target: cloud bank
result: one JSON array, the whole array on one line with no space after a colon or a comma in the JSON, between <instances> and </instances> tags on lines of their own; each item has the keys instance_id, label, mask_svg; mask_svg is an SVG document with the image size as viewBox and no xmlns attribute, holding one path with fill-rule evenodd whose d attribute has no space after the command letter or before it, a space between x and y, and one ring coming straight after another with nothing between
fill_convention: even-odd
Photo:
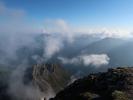
<instances>
[{"instance_id":1,"label":"cloud bank","mask_svg":"<svg viewBox=\"0 0 133 100\"><path fill-rule=\"evenodd\" d=\"M22 33L20 34L27 33L40 33L42 32L51 34L56 33L60 33L66 37L70 39L71 38L75 35L82 34L97 35L103 37L132 37L133 30L131 28L129 29L121 27L105 27L107 26L99 27L92 27L85 25L87 26L82 25L80 26L72 25L72 23L67 21L63 19L57 18L59 19L45 19L45 18L40 21L40 19L30 18L29 20L29 16L25 10L18 8L18 9L10 7L9 7L2 2L0 2L0 33ZM89 25L89 22L88 23Z\"/></svg>"},{"instance_id":2,"label":"cloud bank","mask_svg":"<svg viewBox=\"0 0 133 100\"><path fill-rule=\"evenodd\" d=\"M52 38L54 37L50 37L49 36L48 41L45 42L46 44L44 52L45 58L50 58L57 53L61 51L60 50L64 47L64 43L66 42L68 43L72 43L75 39L75 37L84 35L89 36L98 37L102 39L105 38L127 38L132 37L132 32L133 31L124 29L110 28L98 28L94 27L96 28L82 27L74 27L69 24L69 23L62 19L54 19L56 20L50 19L48 19L44 21L44 27L43 32L46 33L51 34L49 35L53 35L56 37ZM78 60L74 58L72 59L70 60L72 61L66 60L67 61L70 63L75 62ZM81 57L82 59L86 58L85 59L88 57L84 58L86 57ZM92 57L94 58L93 55Z\"/></svg>"},{"instance_id":3,"label":"cloud bank","mask_svg":"<svg viewBox=\"0 0 133 100\"><path fill-rule=\"evenodd\" d=\"M89 55L81 55L70 59L61 57L58 57L59 60L64 64L74 64L78 65L79 64L84 64L82 65L87 66L91 65L97 67L99 67L103 65L108 65L109 63L110 57L109 59L108 55L104 54L91 54Z\"/></svg>"},{"instance_id":4,"label":"cloud bank","mask_svg":"<svg viewBox=\"0 0 133 100\"><path fill-rule=\"evenodd\" d=\"M78 26L80 27L73 26L68 22L62 19L45 19L41 22L34 19L29 20L28 15L23 9L16 9L6 6L4 3L0 2L0 13L1 17L0 22L0 34L8 34L6 35L10 38L12 38L16 41L17 38L18 40L18 36L23 38L23 37L25 38L23 34L32 33L30 34L36 33L34 34L42 33L51 35L51 37L48 37L45 42L44 49L44 55L43 53L44 58L48 59L50 58L57 53L64 47L64 43L66 42L68 43L72 43L75 39L76 36L81 35L88 35L97 36L102 38L111 37L132 37L132 31L122 29L112 28L92 28L85 26ZM18 35L22 34L21 35L21 36Z\"/></svg>"},{"instance_id":5,"label":"cloud bank","mask_svg":"<svg viewBox=\"0 0 133 100\"><path fill-rule=\"evenodd\" d=\"M68 24L68 22L67 24L64 20L60 19L53 20L47 19L49 20L45 20L44 27L45 25L45 28L43 32L44 32L44 34L46 33L50 35L45 41L44 52L44 58L47 59L51 58L52 56L59 52L60 52L60 51L64 46L65 43L73 43L74 40L76 35L74 34L73 33L73 32Z\"/></svg>"},{"instance_id":6,"label":"cloud bank","mask_svg":"<svg viewBox=\"0 0 133 100\"><path fill-rule=\"evenodd\" d=\"M62 19L46 19L44 22L44 32L52 34L55 33L60 33L65 36L69 38L71 38L75 36L76 35L85 35L83 34L87 35L98 36L102 38L110 37L115 38L127 38L132 37L133 30L131 29L116 27L98 27L82 26L78 26L80 27L73 26L69 23L66 21Z\"/></svg>"},{"instance_id":7,"label":"cloud bank","mask_svg":"<svg viewBox=\"0 0 133 100\"><path fill-rule=\"evenodd\" d=\"M45 59L49 59L50 58L55 54L59 52L62 47L63 49L63 42L62 44L63 40L61 39L52 37L48 37L46 40L44 48L44 55L43 55Z\"/></svg>"}]
</instances>

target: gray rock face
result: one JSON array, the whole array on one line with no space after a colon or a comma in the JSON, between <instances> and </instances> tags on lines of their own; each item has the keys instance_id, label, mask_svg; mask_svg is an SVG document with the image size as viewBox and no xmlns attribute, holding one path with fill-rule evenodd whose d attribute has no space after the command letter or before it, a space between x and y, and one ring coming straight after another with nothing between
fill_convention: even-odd
<instances>
[{"instance_id":1,"label":"gray rock face","mask_svg":"<svg viewBox=\"0 0 133 100\"><path fill-rule=\"evenodd\" d=\"M55 93L64 88L68 82L69 80L69 74L58 64L43 64L39 65L35 65L33 69L33 79L34 83L38 85L43 93L44 90L45 91L53 90Z\"/></svg>"}]
</instances>

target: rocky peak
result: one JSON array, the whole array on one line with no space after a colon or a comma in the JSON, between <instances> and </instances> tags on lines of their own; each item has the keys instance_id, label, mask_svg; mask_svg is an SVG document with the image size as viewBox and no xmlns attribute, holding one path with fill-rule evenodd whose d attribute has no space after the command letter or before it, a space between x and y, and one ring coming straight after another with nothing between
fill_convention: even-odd
<instances>
[{"instance_id":1,"label":"rocky peak","mask_svg":"<svg viewBox=\"0 0 133 100\"><path fill-rule=\"evenodd\" d=\"M75 81L75 82L67 87L62 91L57 94L55 98L51 99L52 100L133 100L133 69L132 67L120 68L121 67L117 68L110 69L106 72L102 73L91 74L86 77L83 78Z\"/></svg>"},{"instance_id":2,"label":"rocky peak","mask_svg":"<svg viewBox=\"0 0 133 100\"><path fill-rule=\"evenodd\" d=\"M34 76L39 75L41 75L46 74L44 75L48 74L46 75L53 74L55 72L57 67L58 67L59 69L60 65L54 64L38 64L34 65L34 66L33 70L34 68L33 72L33 76L36 75Z\"/></svg>"},{"instance_id":3,"label":"rocky peak","mask_svg":"<svg viewBox=\"0 0 133 100\"><path fill-rule=\"evenodd\" d=\"M34 66L33 69L33 79L36 85L37 84L43 92L44 91L45 91L49 89L49 88L53 89L54 92L57 92L66 86L66 85L69 80L69 75L61 65L57 64L38 64Z\"/></svg>"}]
</instances>

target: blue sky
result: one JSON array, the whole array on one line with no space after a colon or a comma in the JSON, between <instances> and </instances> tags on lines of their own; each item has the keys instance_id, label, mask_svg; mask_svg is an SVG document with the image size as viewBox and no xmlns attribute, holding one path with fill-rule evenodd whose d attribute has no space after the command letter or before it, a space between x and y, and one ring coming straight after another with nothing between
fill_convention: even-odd
<instances>
[{"instance_id":1,"label":"blue sky","mask_svg":"<svg viewBox=\"0 0 133 100\"><path fill-rule=\"evenodd\" d=\"M32 19L36 21L37 25L40 25L41 27L41 23L46 19L61 19L73 26L76 27L87 27L85 28L91 27L95 28L96 27L103 27L116 28L123 29L123 28L132 30L133 24L133 0L0 0L5 6L9 9L23 10L25 13L26 19Z\"/></svg>"}]
</instances>

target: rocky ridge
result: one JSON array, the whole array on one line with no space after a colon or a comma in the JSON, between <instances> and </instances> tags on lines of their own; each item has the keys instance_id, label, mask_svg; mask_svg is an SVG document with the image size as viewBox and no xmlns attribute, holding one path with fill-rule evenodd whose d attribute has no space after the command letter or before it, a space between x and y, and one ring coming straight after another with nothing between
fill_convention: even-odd
<instances>
[{"instance_id":1,"label":"rocky ridge","mask_svg":"<svg viewBox=\"0 0 133 100\"><path fill-rule=\"evenodd\" d=\"M106 72L101 73L93 74L88 75L88 76L81 79L76 80L75 82L67 87L63 90L58 93L55 98L51 98L50 100L133 100L133 67L127 67L123 68L118 68L108 69L108 71Z\"/></svg>"}]
</instances>

